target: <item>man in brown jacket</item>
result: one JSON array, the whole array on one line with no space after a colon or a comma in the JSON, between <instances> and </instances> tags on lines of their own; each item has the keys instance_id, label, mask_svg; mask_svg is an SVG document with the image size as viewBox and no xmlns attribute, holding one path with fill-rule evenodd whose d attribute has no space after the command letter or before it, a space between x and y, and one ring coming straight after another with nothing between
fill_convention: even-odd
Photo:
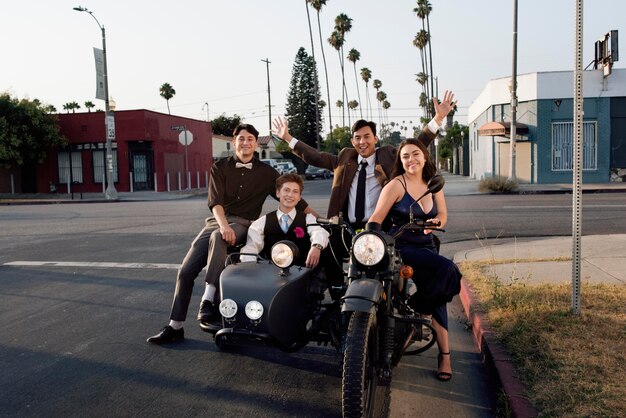
<instances>
[{"instance_id":1,"label":"man in brown jacket","mask_svg":"<svg viewBox=\"0 0 626 418\"><path fill-rule=\"evenodd\" d=\"M275 118L273 124L275 134L288 143L296 155L308 164L332 170L334 174L327 215L329 217L336 216L341 212L355 230L363 227L373 212L383 186L391 179L397 149L389 145L375 148L378 141L375 122L359 120L353 124L351 141L354 148L344 148L336 155L319 151L289 135L287 121L282 118ZM446 91L441 104L434 98L435 117L420 134L418 139L430 144L447 115L455 106L454 93ZM359 178L361 178L361 191L359 194Z\"/></svg>"}]
</instances>

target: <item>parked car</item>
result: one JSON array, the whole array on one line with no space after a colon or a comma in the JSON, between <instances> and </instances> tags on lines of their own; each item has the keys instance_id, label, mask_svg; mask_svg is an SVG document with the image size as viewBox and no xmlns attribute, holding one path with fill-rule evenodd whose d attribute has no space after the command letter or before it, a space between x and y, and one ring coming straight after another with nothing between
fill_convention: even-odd
<instances>
[{"instance_id":1,"label":"parked car","mask_svg":"<svg viewBox=\"0 0 626 418\"><path fill-rule=\"evenodd\" d=\"M276 170L277 170L280 175L284 174L283 168L279 166L277 161L274 159L261 159L260 161L271 166Z\"/></svg>"},{"instance_id":2,"label":"parked car","mask_svg":"<svg viewBox=\"0 0 626 418\"><path fill-rule=\"evenodd\" d=\"M293 173L297 173L297 169L296 168L293 164L292 162L278 162L278 166L282 169L282 173L281 174Z\"/></svg>"},{"instance_id":3,"label":"parked car","mask_svg":"<svg viewBox=\"0 0 626 418\"><path fill-rule=\"evenodd\" d=\"M331 177L331 173L330 171L326 169L313 166L308 166L305 172L305 175L306 179L317 179L315 178L327 179Z\"/></svg>"}]
</instances>

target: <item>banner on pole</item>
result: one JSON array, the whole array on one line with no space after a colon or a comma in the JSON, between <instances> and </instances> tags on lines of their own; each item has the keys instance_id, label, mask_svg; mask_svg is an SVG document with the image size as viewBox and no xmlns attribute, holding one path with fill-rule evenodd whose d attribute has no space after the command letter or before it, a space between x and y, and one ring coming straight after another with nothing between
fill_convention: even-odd
<instances>
[{"instance_id":1,"label":"banner on pole","mask_svg":"<svg viewBox=\"0 0 626 418\"><path fill-rule=\"evenodd\" d=\"M106 100L104 85L104 59L103 50L93 47L94 53L96 72L96 99Z\"/></svg>"}]
</instances>

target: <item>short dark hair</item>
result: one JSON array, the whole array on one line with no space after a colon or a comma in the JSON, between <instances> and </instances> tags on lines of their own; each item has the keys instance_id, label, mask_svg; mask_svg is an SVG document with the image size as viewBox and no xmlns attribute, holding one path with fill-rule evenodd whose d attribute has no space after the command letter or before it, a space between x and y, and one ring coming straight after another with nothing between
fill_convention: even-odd
<instances>
[{"instance_id":1,"label":"short dark hair","mask_svg":"<svg viewBox=\"0 0 626 418\"><path fill-rule=\"evenodd\" d=\"M371 128L373 135L376 136L376 123L372 121L368 121L361 119L362 120L358 120L352 125L351 132L351 136L353 136L355 132L362 128L367 126Z\"/></svg>"},{"instance_id":2,"label":"short dark hair","mask_svg":"<svg viewBox=\"0 0 626 418\"><path fill-rule=\"evenodd\" d=\"M423 153L425 160L425 164L422 173L423 180L427 182L436 174L437 170L435 165L430 158L430 154L427 146L422 140L411 138L407 138L400 143L397 149L393 172L391 177L395 177L405 173L401 158L401 151L404 146L410 144L416 145Z\"/></svg>"},{"instance_id":3,"label":"short dark hair","mask_svg":"<svg viewBox=\"0 0 626 418\"><path fill-rule=\"evenodd\" d=\"M287 173L280 176L276 179L276 190L280 190L286 182L293 182L298 184L300 188L300 193L302 194L304 187L304 183L300 175L293 173Z\"/></svg>"},{"instance_id":4,"label":"short dark hair","mask_svg":"<svg viewBox=\"0 0 626 418\"><path fill-rule=\"evenodd\" d=\"M245 130L254 135L255 139L258 140L259 133L258 131L253 125L244 123L239 123L235 128L233 132L233 138L236 138L242 130Z\"/></svg>"}]
</instances>

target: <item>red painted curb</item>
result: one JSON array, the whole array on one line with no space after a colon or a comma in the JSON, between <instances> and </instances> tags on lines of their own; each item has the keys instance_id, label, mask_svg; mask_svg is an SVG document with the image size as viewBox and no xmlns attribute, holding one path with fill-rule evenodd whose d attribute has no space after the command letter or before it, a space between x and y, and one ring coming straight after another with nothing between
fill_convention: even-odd
<instances>
[{"instance_id":1,"label":"red painted curb","mask_svg":"<svg viewBox=\"0 0 626 418\"><path fill-rule=\"evenodd\" d=\"M519 374L515 367L509 354L497 340L481 312L474 308L476 305L471 290L465 281L461 281L460 299L465 313L470 322L475 342L479 352L483 354L485 360L491 364L496 372L502 388L507 397L512 416L518 418L529 418L538 416L538 412L528 399L526 386L519 378Z\"/></svg>"}]
</instances>

